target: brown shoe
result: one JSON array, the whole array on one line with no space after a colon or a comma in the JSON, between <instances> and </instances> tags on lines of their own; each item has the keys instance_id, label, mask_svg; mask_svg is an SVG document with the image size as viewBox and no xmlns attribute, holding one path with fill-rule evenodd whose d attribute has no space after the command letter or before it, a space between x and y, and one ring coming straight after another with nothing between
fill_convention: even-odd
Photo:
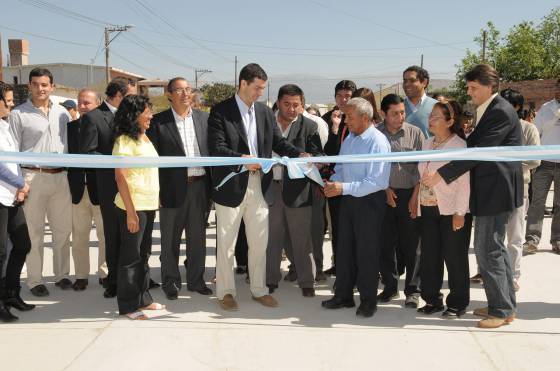
<instances>
[{"instance_id":1,"label":"brown shoe","mask_svg":"<svg viewBox=\"0 0 560 371\"><path fill-rule=\"evenodd\" d=\"M538 251L538 247L536 243L532 241L528 241L523 244L523 249L522 256L531 255L535 254Z\"/></svg>"},{"instance_id":2,"label":"brown shoe","mask_svg":"<svg viewBox=\"0 0 560 371\"><path fill-rule=\"evenodd\" d=\"M219 303L222 309L228 311L236 311L239 309L237 303L231 294L226 294L223 298L222 300L218 300Z\"/></svg>"},{"instance_id":3,"label":"brown shoe","mask_svg":"<svg viewBox=\"0 0 560 371\"><path fill-rule=\"evenodd\" d=\"M252 297L253 299L254 300L258 302L264 306L269 307L278 307L278 303L276 299L275 299L270 295L264 295L260 297Z\"/></svg>"},{"instance_id":4,"label":"brown shoe","mask_svg":"<svg viewBox=\"0 0 560 371\"><path fill-rule=\"evenodd\" d=\"M500 327L508 324L512 321L508 321L508 318L501 318L490 316L478 322L478 327L480 328L484 328L491 329Z\"/></svg>"},{"instance_id":5,"label":"brown shoe","mask_svg":"<svg viewBox=\"0 0 560 371\"><path fill-rule=\"evenodd\" d=\"M473 311L473 314L480 317L489 318L495 318L497 317L490 316L488 312L488 307L483 307L485 308L478 308ZM503 319L508 323L510 323L515 319L516 315L514 314L513 314Z\"/></svg>"}]
</instances>

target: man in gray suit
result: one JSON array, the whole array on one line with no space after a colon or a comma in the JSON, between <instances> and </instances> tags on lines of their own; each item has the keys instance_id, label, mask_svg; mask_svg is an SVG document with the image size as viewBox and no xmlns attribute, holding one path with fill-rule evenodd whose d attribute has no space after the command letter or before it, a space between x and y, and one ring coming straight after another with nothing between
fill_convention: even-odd
<instances>
[{"instance_id":1,"label":"man in gray suit","mask_svg":"<svg viewBox=\"0 0 560 371\"><path fill-rule=\"evenodd\" d=\"M318 192L318 185L306 178L300 179L290 179L284 166L277 165L273 169L273 180L264 197L269 207L269 236L266 261L266 281L270 294L276 289L281 278L280 270L281 256L282 249L285 249L291 261L295 266L298 283L305 297L315 296L312 266L313 257L312 250L312 214L313 192ZM303 92L297 85L289 84L281 87L278 94L278 100L277 125L284 138L295 147L314 156L322 154L321 143L317 128L317 124L299 114L303 101Z\"/></svg>"},{"instance_id":2,"label":"man in gray suit","mask_svg":"<svg viewBox=\"0 0 560 371\"><path fill-rule=\"evenodd\" d=\"M206 286L203 276L205 268L206 248L205 216L210 192L209 169L202 167L192 167L188 168L159 168L160 196L161 260L162 288L169 300L176 300L181 286L181 279L178 265L181 237L186 230L186 257L185 264L187 272L187 289L205 295L211 295L213 291ZM186 79L177 76L169 81L166 94L171 103L171 108L154 116L147 134L160 156L180 156L193 157L208 156L207 137L207 127L208 113L191 108L193 92Z\"/></svg>"}]
</instances>

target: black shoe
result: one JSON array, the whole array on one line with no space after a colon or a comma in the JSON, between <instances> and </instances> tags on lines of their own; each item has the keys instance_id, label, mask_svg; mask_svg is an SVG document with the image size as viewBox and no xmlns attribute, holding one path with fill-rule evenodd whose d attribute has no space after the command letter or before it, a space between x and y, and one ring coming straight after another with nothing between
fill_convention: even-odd
<instances>
[{"instance_id":1,"label":"black shoe","mask_svg":"<svg viewBox=\"0 0 560 371\"><path fill-rule=\"evenodd\" d=\"M274 292L278 287L278 285L276 284L268 284L266 285L268 288L269 294L275 293Z\"/></svg>"},{"instance_id":2,"label":"black shoe","mask_svg":"<svg viewBox=\"0 0 560 371\"><path fill-rule=\"evenodd\" d=\"M358 308L357 307L356 315L359 316L366 318L372 317L376 312L377 310L377 305L369 302L361 302Z\"/></svg>"},{"instance_id":3,"label":"black shoe","mask_svg":"<svg viewBox=\"0 0 560 371\"><path fill-rule=\"evenodd\" d=\"M0 321L7 323L13 322L18 320L19 318L11 313L9 307L10 306L5 305L1 300L0 303Z\"/></svg>"},{"instance_id":4,"label":"black shoe","mask_svg":"<svg viewBox=\"0 0 560 371\"><path fill-rule=\"evenodd\" d=\"M430 304L426 304L426 305L418 309L417 311L425 314L430 315L434 313L444 311L444 307L442 304L434 305Z\"/></svg>"},{"instance_id":5,"label":"black shoe","mask_svg":"<svg viewBox=\"0 0 560 371\"><path fill-rule=\"evenodd\" d=\"M459 318L466 313L466 310L459 310L451 308L448 307L442 314L442 318L443 317L447 319L455 319Z\"/></svg>"},{"instance_id":6,"label":"black shoe","mask_svg":"<svg viewBox=\"0 0 560 371\"><path fill-rule=\"evenodd\" d=\"M324 274L334 276L336 276L336 271L335 266L332 266L332 267L324 271Z\"/></svg>"},{"instance_id":7,"label":"black shoe","mask_svg":"<svg viewBox=\"0 0 560 371\"><path fill-rule=\"evenodd\" d=\"M328 277L327 276L323 271L318 271L316 272L315 281L318 282L326 281Z\"/></svg>"},{"instance_id":8,"label":"black shoe","mask_svg":"<svg viewBox=\"0 0 560 371\"><path fill-rule=\"evenodd\" d=\"M394 292L390 291L385 291L385 290L378 294L377 297L378 302L386 303L392 301L390 300L398 299L400 296L398 291Z\"/></svg>"},{"instance_id":9,"label":"black shoe","mask_svg":"<svg viewBox=\"0 0 560 371\"><path fill-rule=\"evenodd\" d=\"M327 309L351 308L356 306L353 299L346 300L340 299L335 296L334 297L328 300L322 301L321 306Z\"/></svg>"},{"instance_id":10,"label":"black shoe","mask_svg":"<svg viewBox=\"0 0 560 371\"><path fill-rule=\"evenodd\" d=\"M83 291L87 288L88 284L88 280L86 279L76 279L76 280L72 286L73 290L76 291Z\"/></svg>"},{"instance_id":11,"label":"black shoe","mask_svg":"<svg viewBox=\"0 0 560 371\"><path fill-rule=\"evenodd\" d=\"M25 303L20 296L20 288L17 289L8 289L6 292L6 297L4 301L5 306L14 308L20 311L28 311L34 309L36 305Z\"/></svg>"},{"instance_id":12,"label":"black shoe","mask_svg":"<svg viewBox=\"0 0 560 371\"><path fill-rule=\"evenodd\" d=\"M55 287L56 286L63 290L68 290L72 288L72 282L71 280L67 278L63 278L55 283Z\"/></svg>"},{"instance_id":13,"label":"black shoe","mask_svg":"<svg viewBox=\"0 0 560 371\"><path fill-rule=\"evenodd\" d=\"M407 295L405 301L405 307L410 308L414 308L415 310L418 306L419 300L419 294L415 293L416 294Z\"/></svg>"},{"instance_id":14,"label":"black shoe","mask_svg":"<svg viewBox=\"0 0 560 371\"><path fill-rule=\"evenodd\" d=\"M164 291L165 294L167 299L170 300L177 300L178 298L178 291L167 291L169 292Z\"/></svg>"},{"instance_id":15,"label":"black shoe","mask_svg":"<svg viewBox=\"0 0 560 371\"><path fill-rule=\"evenodd\" d=\"M45 285L41 284L34 287L30 290L33 295L38 297L42 297L49 296L49 292Z\"/></svg>"},{"instance_id":16,"label":"black shoe","mask_svg":"<svg viewBox=\"0 0 560 371\"><path fill-rule=\"evenodd\" d=\"M113 298L117 296L117 291L116 287L107 287L104 292L103 295L105 298Z\"/></svg>"},{"instance_id":17,"label":"black shoe","mask_svg":"<svg viewBox=\"0 0 560 371\"><path fill-rule=\"evenodd\" d=\"M315 295L315 289L313 288L303 288L301 289L302 293L302 296L305 297L314 297Z\"/></svg>"},{"instance_id":18,"label":"black shoe","mask_svg":"<svg viewBox=\"0 0 560 371\"><path fill-rule=\"evenodd\" d=\"M245 266L237 266L237 269L236 267L235 273L240 275L243 274L247 273L247 267Z\"/></svg>"},{"instance_id":19,"label":"black shoe","mask_svg":"<svg viewBox=\"0 0 560 371\"><path fill-rule=\"evenodd\" d=\"M200 288L196 289L188 289L188 291L195 292L196 292L202 295L210 295L213 293L211 289L204 285Z\"/></svg>"},{"instance_id":20,"label":"black shoe","mask_svg":"<svg viewBox=\"0 0 560 371\"><path fill-rule=\"evenodd\" d=\"M148 290L149 289L159 288L160 286L160 284L151 279L150 278Z\"/></svg>"},{"instance_id":21,"label":"black shoe","mask_svg":"<svg viewBox=\"0 0 560 371\"><path fill-rule=\"evenodd\" d=\"M98 279L99 285L100 285L104 287L105 287L105 283L107 279L108 278L100 278Z\"/></svg>"},{"instance_id":22,"label":"black shoe","mask_svg":"<svg viewBox=\"0 0 560 371\"><path fill-rule=\"evenodd\" d=\"M291 282L293 282L297 280L297 275L296 271L292 270L288 272L284 278L284 281Z\"/></svg>"}]
</instances>

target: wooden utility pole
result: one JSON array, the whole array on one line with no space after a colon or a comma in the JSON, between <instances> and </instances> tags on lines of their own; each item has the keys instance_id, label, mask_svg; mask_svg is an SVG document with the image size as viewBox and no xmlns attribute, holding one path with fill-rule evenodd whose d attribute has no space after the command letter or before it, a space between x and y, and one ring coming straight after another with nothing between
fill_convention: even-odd
<instances>
[{"instance_id":1,"label":"wooden utility pole","mask_svg":"<svg viewBox=\"0 0 560 371\"><path fill-rule=\"evenodd\" d=\"M486 63L486 57L487 39L487 31L483 31L483 37L482 54L482 62L485 63Z\"/></svg>"},{"instance_id":2,"label":"wooden utility pole","mask_svg":"<svg viewBox=\"0 0 560 371\"><path fill-rule=\"evenodd\" d=\"M234 80L234 85L237 90L238 85L237 87L238 80L237 73L237 68L238 60L236 55L235 58L235 63Z\"/></svg>"},{"instance_id":3,"label":"wooden utility pole","mask_svg":"<svg viewBox=\"0 0 560 371\"><path fill-rule=\"evenodd\" d=\"M206 69L195 69L195 89L198 89L198 80L199 76L201 76L206 73L210 73L213 71Z\"/></svg>"},{"instance_id":4,"label":"wooden utility pole","mask_svg":"<svg viewBox=\"0 0 560 371\"><path fill-rule=\"evenodd\" d=\"M423 69L424 60L424 56L425 55L421 54L421 66Z\"/></svg>"},{"instance_id":5,"label":"wooden utility pole","mask_svg":"<svg viewBox=\"0 0 560 371\"><path fill-rule=\"evenodd\" d=\"M105 27L104 32L104 40L105 56L106 78L106 84L108 84L110 80L109 57L109 45L121 32L126 31L133 27L133 25L128 25L124 26L109 26ZM112 39L108 39L111 32L118 32Z\"/></svg>"},{"instance_id":6,"label":"wooden utility pole","mask_svg":"<svg viewBox=\"0 0 560 371\"><path fill-rule=\"evenodd\" d=\"M381 102L382 98L382 91L383 87L387 84L379 83L377 85L379 88L379 102Z\"/></svg>"},{"instance_id":7,"label":"wooden utility pole","mask_svg":"<svg viewBox=\"0 0 560 371\"><path fill-rule=\"evenodd\" d=\"M3 59L2 42L2 38L0 33L0 81L3 81Z\"/></svg>"}]
</instances>

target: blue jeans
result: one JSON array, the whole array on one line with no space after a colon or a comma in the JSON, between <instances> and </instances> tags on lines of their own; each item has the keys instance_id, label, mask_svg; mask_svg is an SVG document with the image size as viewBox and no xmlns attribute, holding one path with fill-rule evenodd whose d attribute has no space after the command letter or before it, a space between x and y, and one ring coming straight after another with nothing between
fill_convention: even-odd
<instances>
[{"instance_id":1,"label":"blue jeans","mask_svg":"<svg viewBox=\"0 0 560 371\"><path fill-rule=\"evenodd\" d=\"M485 293L487 297L489 315L500 318L506 318L516 312L516 300L513 282L513 274L510 257L508 251L504 242L506 230L506 225L509 218L510 212L504 212L499 214L490 216L477 216L475 219L475 226L474 247L479 268L483 279Z\"/></svg>"}]
</instances>

